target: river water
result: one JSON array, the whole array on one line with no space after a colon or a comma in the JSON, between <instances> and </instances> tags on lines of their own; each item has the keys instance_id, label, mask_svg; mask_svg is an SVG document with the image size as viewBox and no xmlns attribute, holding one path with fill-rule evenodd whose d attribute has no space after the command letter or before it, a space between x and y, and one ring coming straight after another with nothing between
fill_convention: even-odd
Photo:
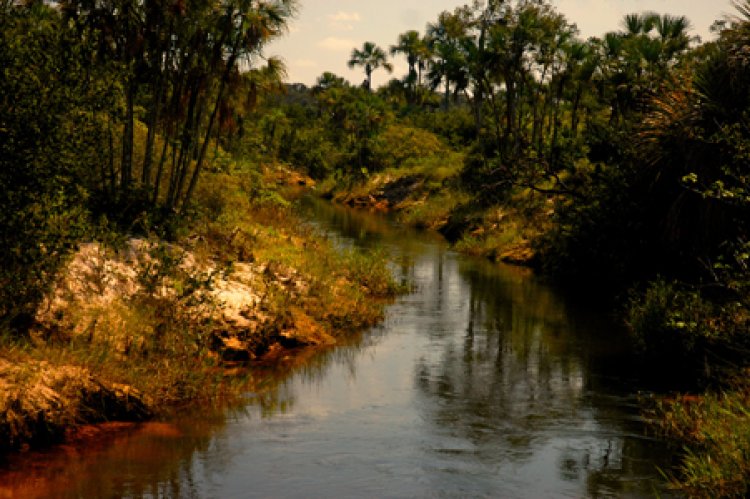
<instances>
[{"instance_id":1,"label":"river water","mask_svg":"<svg viewBox=\"0 0 750 499\"><path fill-rule=\"evenodd\" d=\"M165 422L148 424L122 431L86 450L63 447L8 465L0 474L0 497L183 497L216 498L271 497L648 497L666 494L657 467L668 468L671 457L661 444L649 437L639 416L637 394L641 387L623 330L590 300L565 297L536 279L529 271L456 255L436 236L397 226L386 219L308 199L304 207L309 219L338 244L384 251L394 259L394 272L415 290L388 306L384 323L343 346L318 354L285 378L268 376L269 389L261 395L250 393L241 407L190 411Z\"/></svg>"}]
</instances>

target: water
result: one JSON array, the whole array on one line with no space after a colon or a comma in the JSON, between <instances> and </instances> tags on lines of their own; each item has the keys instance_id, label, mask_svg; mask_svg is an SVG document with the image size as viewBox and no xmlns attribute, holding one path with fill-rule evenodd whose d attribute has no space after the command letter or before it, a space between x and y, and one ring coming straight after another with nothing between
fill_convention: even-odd
<instances>
[{"instance_id":1,"label":"water","mask_svg":"<svg viewBox=\"0 0 750 499\"><path fill-rule=\"evenodd\" d=\"M95 448L54 450L13 465L0 476L0 495L54 497L417 497L648 497L665 491L656 467L668 467L670 458L664 447L646 435L637 407L638 380L623 331L598 308L581 299L565 299L523 269L494 265L452 253L437 237L402 228L382 219L309 199L306 209L314 223L339 244L382 249L395 258L394 272L416 289L389 306L384 323L347 345L320 354L285 379L268 378L277 388L261 395L250 393L244 407L191 411L164 423L150 424L119 432Z\"/></svg>"}]
</instances>

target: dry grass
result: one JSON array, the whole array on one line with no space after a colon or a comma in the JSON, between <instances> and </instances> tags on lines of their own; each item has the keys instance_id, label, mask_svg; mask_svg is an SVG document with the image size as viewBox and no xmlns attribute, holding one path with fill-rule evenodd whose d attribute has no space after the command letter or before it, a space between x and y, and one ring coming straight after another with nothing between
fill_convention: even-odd
<instances>
[{"instance_id":1,"label":"dry grass","mask_svg":"<svg viewBox=\"0 0 750 499\"><path fill-rule=\"evenodd\" d=\"M103 421L114 419L133 421L144 419L150 415L147 398L140 392L129 386L110 382L101 382L84 367L68 365L58 365L52 362L31 360L22 356L17 356L14 361L0 360L0 451L18 450L31 445L60 441L67 430L77 424Z\"/></svg>"},{"instance_id":2,"label":"dry grass","mask_svg":"<svg viewBox=\"0 0 750 499\"><path fill-rule=\"evenodd\" d=\"M526 265L533 263L536 256L533 248L535 240L551 226L551 217L553 213L546 198L527 190L516 193L505 203L485 209L481 215L481 221L476 227L470 228L456 244L456 249L464 253L510 263Z\"/></svg>"},{"instance_id":3,"label":"dry grass","mask_svg":"<svg viewBox=\"0 0 750 499\"><path fill-rule=\"evenodd\" d=\"M170 404L230 396L241 391L248 378L234 376L223 366L234 366L239 361L271 362L303 347L334 344L337 338L380 320L385 299L397 291L381 255L342 254L302 225L276 190L277 170L264 177L238 172L207 174L195 199L199 214L185 238L170 245L154 240L132 240L117 249L93 243L84 245L39 313L37 329L26 339L4 338L0 344L0 447L0 452L59 441L67 429L83 423L144 418Z\"/></svg>"}]
</instances>

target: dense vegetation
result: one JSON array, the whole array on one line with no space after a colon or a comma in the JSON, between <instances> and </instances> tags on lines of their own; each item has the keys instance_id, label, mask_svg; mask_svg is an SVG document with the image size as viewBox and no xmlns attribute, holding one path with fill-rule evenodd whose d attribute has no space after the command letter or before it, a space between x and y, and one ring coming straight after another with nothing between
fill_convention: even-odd
<instances>
[{"instance_id":1,"label":"dense vegetation","mask_svg":"<svg viewBox=\"0 0 750 499\"><path fill-rule=\"evenodd\" d=\"M333 73L324 73L312 88L292 84L287 94L269 102L256 121L257 151L306 170L311 176L324 180L319 189L341 201L397 211L407 222L441 229L461 250L536 265L551 278L618 297L626 320L652 374L674 388L724 390L737 421L722 428L727 432L747 425L746 387L735 380L746 369L750 335L750 273L748 148L750 3L737 3L737 16L714 23L715 40L703 43L691 37L687 18L648 12L625 16L619 30L586 40L579 39L575 25L545 2L487 1L441 13L423 35L416 31L403 32L389 49L392 57L406 57L409 73L376 90L370 86L372 72L390 68L386 50L370 42L353 49L349 65L363 67L366 83L356 87ZM747 494L748 449L720 452L704 441L694 442L684 475L687 491ZM673 411L700 411L713 403L684 408L685 401L661 406L666 420L686 422ZM683 440L704 430L666 425L665 430ZM692 469L700 459L711 464L702 474Z\"/></svg>"},{"instance_id":2,"label":"dense vegetation","mask_svg":"<svg viewBox=\"0 0 750 499\"><path fill-rule=\"evenodd\" d=\"M124 2L1 2L0 7L0 327L0 453L58 441L77 425L112 420L139 420L164 410L172 404L230 396L253 385L253 370L232 378L226 367L283 359L290 350L335 344L337 338L380 320L385 299L397 289L381 255L341 251L300 222L279 190L302 177L298 173L226 153L218 144L223 135L243 136L242 116L282 86L283 67L276 59L263 59L261 49L282 32L294 6L294 1Z\"/></svg>"},{"instance_id":3,"label":"dense vegetation","mask_svg":"<svg viewBox=\"0 0 750 499\"><path fill-rule=\"evenodd\" d=\"M265 217L264 204L285 204L262 180L263 165L286 164L322 181L320 190L346 201L399 210L413 224L439 228L464 251L534 264L553 279L605 291L623 303L623 315L653 372L677 386L717 392L702 399L683 398L660 406L666 432L691 446L680 480L688 492L747 495L750 464L748 442L727 443L734 429L748 428L747 386L742 380L750 347L750 152L750 2L737 2L737 16L714 24L715 40L704 43L691 38L688 19L649 12L627 15L618 30L582 41L574 24L546 2L488 0L441 13L424 31L406 31L386 50L369 41L353 49L348 65L363 68L366 83L356 87L333 73L322 73L315 86L283 85L283 64L261 56L264 45L282 32L295 7L293 0L94 2L70 0L54 4L5 0L0 5L0 322L6 341L20 342L33 326L37 308L54 283L59 269L80 241L136 233L176 240L190 227L203 226L205 237L234 241L235 227L253 225L231 213L234 201L250 202ZM392 69L388 57L405 57L409 73L373 90L372 72ZM721 414L731 414L732 420L720 425ZM202 190L199 178L211 180Z\"/></svg>"}]
</instances>

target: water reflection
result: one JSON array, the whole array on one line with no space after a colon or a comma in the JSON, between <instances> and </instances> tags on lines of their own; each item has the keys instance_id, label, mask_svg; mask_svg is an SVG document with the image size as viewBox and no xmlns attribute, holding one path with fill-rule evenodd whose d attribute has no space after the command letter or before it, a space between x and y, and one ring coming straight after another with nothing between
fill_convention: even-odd
<instances>
[{"instance_id":1,"label":"water reflection","mask_svg":"<svg viewBox=\"0 0 750 499\"><path fill-rule=\"evenodd\" d=\"M37 486L0 489L0 495L36 497L33 490L55 490L57 497L511 497L648 496L664 487L654 466L668 466L669 458L659 444L645 437L634 397L639 383L620 330L585 303L581 306L564 299L523 269L500 267L454 254L432 236L403 229L383 219L313 201L304 208L313 213L314 223L338 244L386 249L396 262L393 270L416 289L389 307L384 324L338 348L321 352L298 366L290 378L270 369L262 376L263 381L240 408L180 415L164 426L143 427L118 435L111 443L93 451L42 460L43 466L14 465L0 477L0 483L31 483Z\"/></svg>"},{"instance_id":2,"label":"water reflection","mask_svg":"<svg viewBox=\"0 0 750 499\"><path fill-rule=\"evenodd\" d=\"M414 367L414 384L421 396L420 407L435 439L430 450L436 459L446 462L438 475L467 473L466 462L489 474L505 475L528 492L535 489L543 493L605 495L648 494L662 487L654 466L668 467L670 458L660 444L644 436L634 392L639 380L630 359L625 333L604 316L571 305L523 269L496 266L472 259L461 259L438 245L427 248L414 244L404 247L399 229L392 226L370 233L359 232L355 241L365 248L374 240L400 254L401 273L419 286L419 295L408 303L418 324L414 332L427 338ZM372 227L366 215L343 211L327 217L345 226ZM450 483L441 483L435 490L451 490ZM357 216L363 223L351 222ZM557 475L548 476L555 467Z\"/></svg>"},{"instance_id":3,"label":"water reflection","mask_svg":"<svg viewBox=\"0 0 750 499\"><path fill-rule=\"evenodd\" d=\"M5 463L0 475L0 497L16 498L121 497L197 497L194 485L195 470L192 461L193 457L214 447L221 441L226 419L224 414L204 410L201 417L190 422L186 421L148 423L122 428L107 428L98 432L84 448L68 446L17 456Z\"/></svg>"},{"instance_id":4,"label":"water reflection","mask_svg":"<svg viewBox=\"0 0 750 499\"><path fill-rule=\"evenodd\" d=\"M494 473L511 466L528 479L551 483L542 492L568 492L576 496L576 486L584 486L590 495L615 494L634 490L645 493L643 478L654 474L653 461L644 459L647 452L650 456L649 442L641 436L636 413L625 411L632 403L627 394L612 388L604 389L591 358L601 359L607 355L594 338L618 335L618 330L602 331L578 318L551 291L529 277L516 277L514 269L487 268L478 262L450 259L440 264L440 270L430 269L421 277L436 301L425 302L434 318L424 331L432 341L415 365L415 384L423 395L433 431L451 444L447 447L437 447L434 452L451 456L462 454L493 468ZM457 267L446 274L460 276L455 282L445 281L445 265ZM546 477L556 465L560 484ZM457 450L454 441L462 444Z\"/></svg>"}]
</instances>

